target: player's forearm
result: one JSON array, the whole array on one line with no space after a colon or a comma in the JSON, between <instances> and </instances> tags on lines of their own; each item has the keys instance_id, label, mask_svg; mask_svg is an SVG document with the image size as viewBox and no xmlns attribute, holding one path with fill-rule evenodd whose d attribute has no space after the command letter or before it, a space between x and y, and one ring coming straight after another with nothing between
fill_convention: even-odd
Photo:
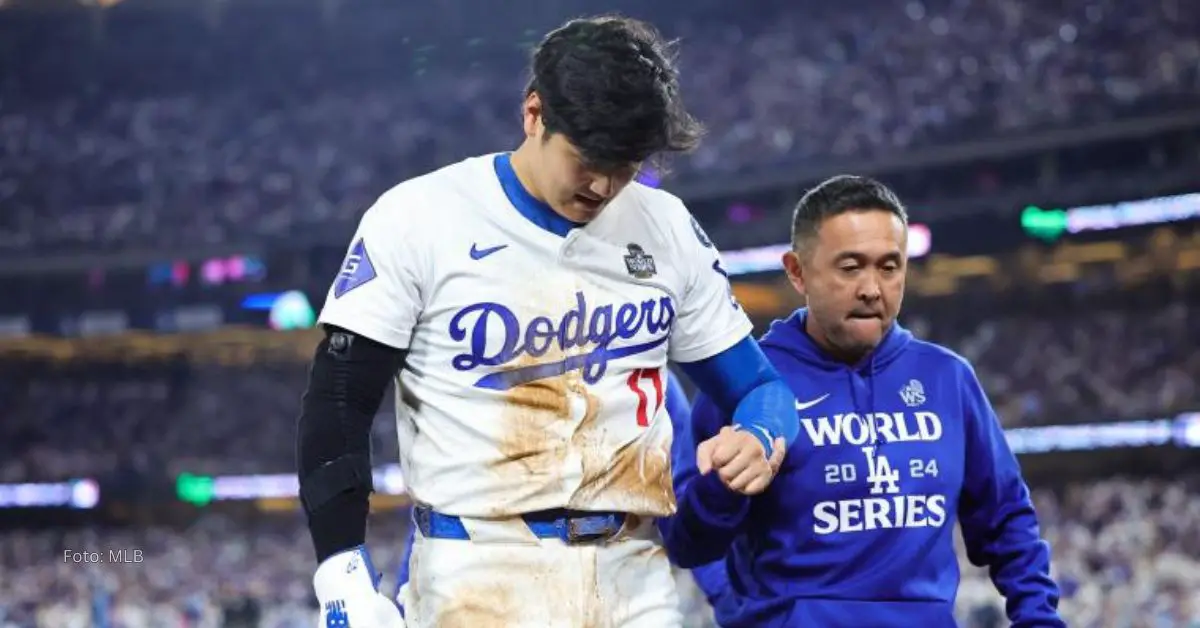
<instances>
[{"instance_id":1,"label":"player's forearm","mask_svg":"<svg viewBox=\"0 0 1200 628\"><path fill-rule=\"evenodd\" d=\"M790 388L777 377L761 383L743 397L735 410L733 420L734 425L750 430L763 444L765 450L769 452L773 450L775 437L782 437L789 448L798 433L798 424L795 420L795 397Z\"/></svg>"},{"instance_id":2,"label":"player's forearm","mask_svg":"<svg viewBox=\"0 0 1200 628\"><path fill-rule=\"evenodd\" d=\"M796 437L799 427L795 419L795 397L752 337L748 336L728 349L707 359L696 362L679 364L684 371L736 425L745 428L763 443L765 450L771 451L775 437L783 437L789 447Z\"/></svg>"},{"instance_id":3,"label":"player's forearm","mask_svg":"<svg viewBox=\"0 0 1200 628\"><path fill-rule=\"evenodd\" d=\"M710 563L723 557L740 531L750 511L750 498L730 490L723 483L717 473L713 472L706 475L693 477L679 490L676 514L661 521L660 528L668 554L672 561L684 568L691 568Z\"/></svg>"},{"instance_id":4,"label":"player's forearm","mask_svg":"<svg viewBox=\"0 0 1200 628\"><path fill-rule=\"evenodd\" d=\"M318 560L322 560L338 552L364 543L369 496L373 488L371 480L370 437L371 424L390 379L403 360L403 352L331 327L316 350L298 424L297 445L298 473L302 499Z\"/></svg>"}]
</instances>

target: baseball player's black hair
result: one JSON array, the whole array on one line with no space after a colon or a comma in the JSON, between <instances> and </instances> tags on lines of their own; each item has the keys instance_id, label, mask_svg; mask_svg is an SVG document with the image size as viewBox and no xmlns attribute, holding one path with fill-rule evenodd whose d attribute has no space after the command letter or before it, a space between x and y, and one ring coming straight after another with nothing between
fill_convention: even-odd
<instances>
[{"instance_id":1,"label":"baseball player's black hair","mask_svg":"<svg viewBox=\"0 0 1200 628\"><path fill-rule=\"evenodd\" d=\"M809 191L800 199L794 210L792 221L792 246L797 253L804 251L808 242L815 236L823 221L831 217L850 211L887 211L900 218L904 225L908 223L907 211L894 192L881 182L865 176L839 175L826 180Z\"/></svg>"},{"instance_id":2,"label":"baseball player's black hair","mask_svg":"<svg viewBox=\"0 0 1200 628\"><path fill-rule=\"evenodd\" d=\"M619 169L667 153L685 152L695 147L703 134L703 126L686 111L680 93L672 43L665 41L653 26L635 19L612 15L572 20L546 35L534 51L526 95L536 92L541 100L543 122L548 134L561 133L579 151L589 166L599 169Z\"/></svg>"}]
</instances>

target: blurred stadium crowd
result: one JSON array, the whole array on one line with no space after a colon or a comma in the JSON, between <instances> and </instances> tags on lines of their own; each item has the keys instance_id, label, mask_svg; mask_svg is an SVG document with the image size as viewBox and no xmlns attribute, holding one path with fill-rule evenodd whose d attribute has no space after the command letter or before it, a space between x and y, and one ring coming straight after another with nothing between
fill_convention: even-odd
<instances>
[{"instance_id":1,"label":"blurred stadium crowd","mask_svg":"<svg viewBox=\"0 0 1200 628\"><path fill-rule=\"evenodd\" d=\"M485 37L425 43L416 27L400 36L386 25L412 23L416 7L364 1L325 21L316 7L293 7L282 29L279 14L250 2L223 5L219 30L198 11L149 12L143 7L116 5L100 21L91 16L7 15L0 23L0 62L5 68L0 98L0 250L67 245L180 244L287 235L298 228L351 220L391 183L461 157L516 146L516 108L523 81L522 31L497 26ZM727 3L700 3L682 19L668 5L655 9L661 29L681 38L684 94L712 132L703 147L674 166L682 181L792 167L806 161L887 154L940 142L1018 134L1188 107L1200 103L1200 15L1181 0L1067 0L1046 4L1013 0L804 3L769 0L750 13Z\"/></svg>"},{"instance_id":2,"label":"blurred stadium crowd","mask_svg":"<svg viewBox=\"0 0 1200 628\"><path fill-rule=\"evenodd\" d=\"M115 475L173 478L182 472L209 474L279 473L294 468L294 428L306 375L304 364L260 364L242 368L176 363L55 364L20 361L0 364L0 406L10 410L0 428L0 482L32 482ZM1195 324L1200 313L1195 304L1175 302L1149 312L1133 308L1094 311L1082 317L1073 311L1056 316L983 318L930 312L902 317L917 335L948 345L973 361L1006 428L1153 418L1190 410L1200 395L1200 327ZM375 459L394 462L397 454L390 395L375 425Z\"/></svg>"},{"instance_id":3,"label":"blurred stadium crowd","mask_svg":"<svg viewBox=\"0 0 1200 628\"><path fill-rule=\"evenodd\" d=\"M525 45L556 20L497 15L486 39L467 26L457 41L423 25L451 15L468 24L476 15L467 2L421 9L388 2L312 3L282 11L268 0L203 5L191 11L150 9L134 0L100 11L0 11L0 255L37 262L39 254L141 247L156 249L278 239L354 222L376 195L405 177L472 154L515 147ZM757 11L713 0L698 0L688 12L669 2L636 11L682 41L683 89L711 134L700 150L673 163L677 182L728 181L839 158L870 158L955 143L1104 123L1200 107L1200 12L1183 0L925 1L756 2ZM293 436L306 367L296 359L234 366L184 360L93 361L0 357L0 484L91 477L134 494L170 482L180 474L286 473L293 469ZM21 525L0 527L0 628L311 627L313 558L303 522L296 516L213 508L166 519L128 512L123 525ZM1072 287L1083 299L1046 302L1027 312L968 295L912 299L902 321L918 335L951 346L974 363L1006 428L1157 418L1200 409L1200 301L1176 293L1131 297L1110 281ZM1200 628L1200 478L1145 479L1110 468L1104 480L1034 483L1068 624L1085 628ZM1002 605L983 572L965 565L959 618L967 628L1004 626ZM379 565L395 566L407 526L403 509L374 514L369 537ZM63 550L142 549L139 564L77 564L61 560ZM712 625L702 598L681 572L689 628ZM375 460L396 460L395 425L385 418L376 422ZM587 0L562 0L588 13Z\"/></svg>"}]
</instances>

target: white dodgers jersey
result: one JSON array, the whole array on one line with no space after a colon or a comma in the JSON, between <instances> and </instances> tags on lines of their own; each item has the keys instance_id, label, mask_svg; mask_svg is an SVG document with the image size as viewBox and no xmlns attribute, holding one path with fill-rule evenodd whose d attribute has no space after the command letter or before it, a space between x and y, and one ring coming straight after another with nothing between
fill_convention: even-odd
<instances>
[{"instance_id":1,"label":"white dodgers jersey","mask_svg":"<svg viewBox=\"0 0 1200 628\"><path fill-rule=\"evenodd\" d=\"M664 406L666 361L695 362L726 350L751 332L751 323L735 301L715 249L678 198L633 182L593 221L561 237L534 224L510 203L494 169L494 155L469 159L402 183L384 194L364 215L319 320L409 352L397 380L397 417L402 468L410 496L442 513L490 519L560 507L662 516L675 512L670 467L671 424Z\"/></svg>"}]
</instances>

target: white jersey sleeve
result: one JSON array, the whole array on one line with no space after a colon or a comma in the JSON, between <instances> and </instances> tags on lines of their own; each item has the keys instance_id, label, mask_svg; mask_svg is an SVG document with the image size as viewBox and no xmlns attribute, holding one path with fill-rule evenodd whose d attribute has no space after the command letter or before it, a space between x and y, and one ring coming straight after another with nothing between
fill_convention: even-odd
<instances>
[{"instance_id":1,"label":"white jersey sleeve","mask_svg":"<svg viewBox=\"0 0 1200 628\"><path fill-rule=\"evenodd\" d=\"M423 308L430 284L432 257L426 247L431 239L424 231L415 198L401 186L386 193L365 213L353 238L342 266L329 291L319 319L320 323L341 327L391 347L407 349Z\"/></svg>"},{"instance_id":2,"label":"white jersey sleeve","mask_svg":"<svg viewBox=\"0 0 1200 628\"><path fill-rule=\"evenodd\" d=\"M682 225L678 219L673 230L677 248L688 273L669 347L671 360L684 363L702 360L715 355L732 346L752 332L753 325L734 297L727 273L721 265L719 253L699 224L685 209L682 215Z\"/></svg>"}]
</instances>

